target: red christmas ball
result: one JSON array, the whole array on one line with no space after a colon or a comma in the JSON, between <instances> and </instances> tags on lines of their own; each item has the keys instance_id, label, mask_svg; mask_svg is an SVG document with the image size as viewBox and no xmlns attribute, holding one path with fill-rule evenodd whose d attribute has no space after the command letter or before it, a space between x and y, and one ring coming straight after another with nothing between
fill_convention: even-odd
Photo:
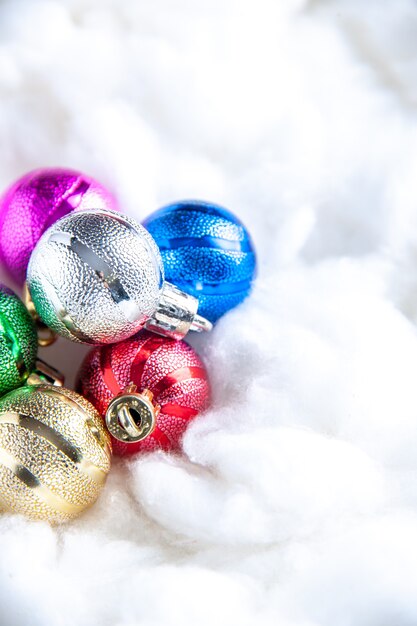
<instances>
[{"instance_id":1,"label":"red christmas ball","mask_svg":"<svg viewBox=\"0 0 417 626\"><path fill-rule=\"evenodd\" d=\"M160 448L173 451L180 449L182 436L189 422L209 405L210 389L206 369L196 352L183 341L177 341L142 330L134 336L123 342L95 347L89 352L80 369L78 387L79 392L93 404L106 421L112 436L113 452L118 455L127 455L141 451L148 452ZM151 431L145 437L135 441L138 432L147 428ZM153 425L145 424L153 408Z\"/></svg>"}]
</instances>

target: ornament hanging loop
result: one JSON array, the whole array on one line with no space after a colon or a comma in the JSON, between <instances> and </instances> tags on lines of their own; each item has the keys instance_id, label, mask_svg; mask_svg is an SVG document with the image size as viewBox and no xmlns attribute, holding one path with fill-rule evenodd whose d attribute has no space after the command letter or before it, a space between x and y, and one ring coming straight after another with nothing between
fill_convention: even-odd
<instances>
[{"instance_id":1,"label":"ornament hanging loop","mask_svg":"<svg viewBox=\"0 0 417 626\"><path fill-rule=\"evenodd\" d=\"M198 304L198 299L182 291L170 283L165 281L157 309L151 318L146 321L145 326L150 331L178 340L182 339L190 330L198 332L208 332L212 330L212 324L205 318L197 314Z\"/></svg>"},{"instance_id":2,"label":"ornament hanging loop","mask_svg":"<svg viewBox=\"0 0 417 626\"><path fill-rule=\"evenodd\" d=\"M160 410L160 406L153 402L153 395L151 391L147 389L138 394L136 385L130 383L123 391L110 402L106 414L106 424L108 429L113 436L120 441L127 443L137 442L142 440L152 433L156 425L156 420Z\"/></svg>"},{"instance_id":3,"label":"ornament hanging loop","mask_svg":"<svg viewBox=\"0 0 417 626\"><path fill-rule=\"evenodd\" d=\"M210 322L205 318L199 315L195 315L192 323L190 327L190 330L197 332L209 332L212 330L213 326L211 322Z\"/></svg>"},{"instance_id":4,"label":"ornament hanging loop","mask_svg":"<svg viewBox=\"0 0 417 626\"><path fill-rule=\"evenodd\" d=\"M54 331L44 324L40 318L37 313L33 302L31 298L29 290L26 281L23 287L23 291L22 298L26 308L34 321L37 329L38 337L38 347L47 347L53 344L57 339L57 335Z\"/></svg>"}]
</instances>

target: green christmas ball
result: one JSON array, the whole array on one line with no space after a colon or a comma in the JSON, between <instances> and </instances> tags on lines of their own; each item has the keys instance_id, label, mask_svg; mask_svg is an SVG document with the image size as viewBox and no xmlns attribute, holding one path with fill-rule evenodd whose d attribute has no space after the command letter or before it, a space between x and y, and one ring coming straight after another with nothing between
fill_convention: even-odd
<instances>
[{"instance_id":1,"label":"green christmas ball","mask_svg":"<svg viewBox=\"0 0 417 626\"><path fill-rule=\"evenodd\" d=\"M38 344L35 324L21 300L8 288L0 284L0 396L22 385L35 367Z\"/></svg>"}]
</instances>

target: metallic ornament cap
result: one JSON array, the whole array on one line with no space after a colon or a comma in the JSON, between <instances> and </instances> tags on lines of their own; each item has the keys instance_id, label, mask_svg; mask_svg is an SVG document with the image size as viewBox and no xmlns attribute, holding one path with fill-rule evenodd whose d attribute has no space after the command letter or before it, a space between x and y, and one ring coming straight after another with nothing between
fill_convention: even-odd
<instances>
[{"instance_id":1,"label":"metallic ornament cap","mask_svg":"<svg viewBox=\"0 0 417 626\"><path fill-rule=\"evenodd\" d=\"M26 381L26 385L51 385L61 387L63 386L65 380L63 375L57 370L38 358L36 361L34 371L30 373L30 374Z\"/></svg>"},{"instance_id":2,"label":"metallic ornament cap","mask_svg":"<svg viewBox=\"0 0 417 626\"><path fill-rule=\"evenodd\" d=\"M36 309L30 294L27 283L26 281L23 286L23 290L22 299L27 310L34 321L38 335L38 347L47 347L53 344L57 339L58 335L50 328L45 324L42 321L37 313Z\"/></svg>"},{"instance_id":3,"label":"metallic ornament cap","mask_svg":"<svg viewBox=\"0 0 417 626\"><path fill-rule=\"evenodd\" d=\"M158 307L152 317L146 321L145 326L148 330L173 339L178 340L183 339L189 330L199 332L212 330L212 323L197 314L198 304L197 298L186 293L170 283L165 282L162 291Z\"/></svg>"},{"instance_id":4,"label":"metallic ornament cap","mask_svg":"<svg viewBox=\"0 0 417 626\"><path fill-rule=\"evenodd\" d=\"M160 405L153 402L153 393L147 389L141 393L137 393L137 387L131 382L123 391L110 402L105 416L107 428L116 439L125 443L131 443L141 441L150 435L156 427L156 420L160 410Z\"/></svg>"}]
</instances>

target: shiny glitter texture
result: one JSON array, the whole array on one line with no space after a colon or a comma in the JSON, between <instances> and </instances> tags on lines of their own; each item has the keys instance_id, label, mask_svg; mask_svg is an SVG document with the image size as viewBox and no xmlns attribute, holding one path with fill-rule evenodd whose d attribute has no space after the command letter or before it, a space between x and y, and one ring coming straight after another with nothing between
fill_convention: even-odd
<instances>
[{"instance_id":1,"label":"shiny glitter texture","mask_svg":"<svg viewBox=\"0 0 417 626\"><path fill-rule=\"evenodd\" d=\"M73 210L108 208L113 209L117 208L115 199L99 182L76 171L66 169L54 168L36 170L27 174L18 180L5 192L0 201L0 258L13 278L20 284L24 282L28 263L32 251L43 232L57 220Z\"/></svg>"},{"instance_id":2,"label":"shiny glitter texture","mask_svg":"<svg viewBox=\"0 0 417 626\"><path fill-rule=\"evenodd\" d=\"M111 445L102 421L93 406L75 392L46 385L20 387L0 399L0 500L3 510L24 514L30 518L47 520L51 522L62 522L75 517L96 500L104 483L110 467Z\"/></svg>"},{"instance_id":3,"label":"shiny glitter texture","mask_svg":"<svg viewBox=\"0 0 417 626\"><path fill-rule=\"evenodd\" d=\"M0 284L0 396L21 385L35 366L38 345L36 328L32 319L20 299L6 287Z\"/></svg>"},{"instance_id":4,"label":"shiny glitter texture","mask_svg":"<svg viewBox=\"0 0 417 626\"><path fill-rule=\"evenodd\" d=\"M113 450L115 454L122 455L150 451L159 448L167 450L179 450L182 436L189 422L209 405L210 391L207 373L202 362L194 350L187 343L157 336L147 331L143 330L128 340L118 344L93 349L87 356L80 370L78 389L97 409L103 417L111 400L125 389L129 383L134 383L139 393L148 388L154 395L154 401L161 406L155 430L144 440L134 443L125 443L112 438Z\"/></svg>"},{"instance_id":5,"label":"shiny glitter texture","mask_svg":"<svg viewBox=\"0 0 417 626\"><path fill-rule=\"evenodd\" d=\"M28 268L27 281L31 296L37 312L46 325L59 334L74 341L96 344L119 342L136 333L156 309L161 295L163 283L163 267L158 248L152 238L144 228L131 219L110 210L75 212L61 219L46 231L33 251Z\"/></svg>"},{"instance_id":6,"label":"shiny glitter texture","mask_svg":"<svg viewBox=\"0 0 417 626\"><path fill-rule=\"evenodd\" d=\"M165 271L166 280L172 282L184 291L199 299L199 314L215 323L221 316L244 300L250 290L255 271L256 263L255 251L250 236L243 225L232 213L217 205L198 201L183 201L165 207L150 215L143 224L153 237L160 249Z\"/></svg>"}]
</instances>

